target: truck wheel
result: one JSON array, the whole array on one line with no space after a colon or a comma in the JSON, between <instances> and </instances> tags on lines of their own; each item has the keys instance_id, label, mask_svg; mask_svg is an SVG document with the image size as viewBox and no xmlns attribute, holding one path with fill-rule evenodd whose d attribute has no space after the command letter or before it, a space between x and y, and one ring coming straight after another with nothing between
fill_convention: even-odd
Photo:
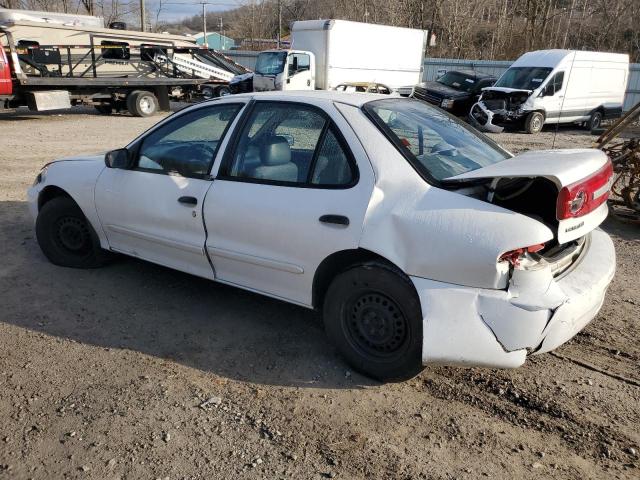
<instances>
[{"instance_id":1,"label":"truck wheel","mask_svg":"<svg viewBox=\"0 0 640 480\"><path fill-rule=\"evenodd\" d=\"M95 105L95 108L99 114L104 115L108 115L112 114L113 110L113 107L111 103L102 103L104 104L99 104Z\"/></svg>"},{"instance_id":2,"label":"truck wheel","mask_svg":"<svg viewBox=\"0 0 640 480\"><path fill-rule=\"evenodd\" d=\"M101 248L98 237L91 225L75 202L69 197L58 197L49 201L41 208L36 220L36 237L41 250L51 263L61 266L77 268L93 268L101 266L108 260L108 253Z\"/></svg>"},{"instance_id":3,"label":"truck wheel","mask_svg":"<svg viewBox=\"0 0 640 480\"><path fill-rule=\"evenodd\" d=\"M231 95L231 91L229 87L225 86L222 86L218 88L217 92L217 96L221 97Z\"/></svg>"},{"instance_id":4,"label":"truck wheel","mask_svg":"<svg viewBox=\"0 0 640 480\"><path fill-rule=\"evenodd\" d=\"M209 100L214 98L216 97L216 93L214 88L210 86L204 86L206 87L202 87L201 92L202 96L205 100Z\"/></svg>"},{"instance_id":5,"label":"truck wheel","mask_svg":"<svg viewBox=\"0 0 640 480\"><path fill-rule=\"evenodd\" d=\"M355 370L382 381L399 381L411 378L422 370L421 358L423 338L420 302L411 281L401 272L383 262L370 262L349 269L337 275L329 287L324 301L323 314L325 328L327 335L347 361Z\"/></svg>"},{"instance_id":6,"label":"truck wheel","mask_svg":"<svg viewBox=\"0 0 640 480\"><path fill-rule=\"evenodd\" d=\"M603 119L603 115L601 111L597 110L592 113L588 122L587 123L587 128L592 132L596 132L600 127Z\"/></svg>"},{"instance_id":7,"label":"truck wheel","mask_svg":"<svg viewBox=\"0 0 640 480\"><path fill-rule=\"evenodd\" d=\"M539 112L531 112L527 117L525 123L525 131L530 134L536 134L541 131L544 124L544 115Z\"/></svg>"},{"instance_id":8,"label":"truck wheel","mask_svg":"<svg viewBox=\"0 0 640 480\"><path fill-rule=\"evenodd\" d=\"M153 93L146 91L132 91L127 97L127 108L131 115L139 117L148 117L154 115L158 109L158 101L156 97Z\"/></svg>"}]
</instances>

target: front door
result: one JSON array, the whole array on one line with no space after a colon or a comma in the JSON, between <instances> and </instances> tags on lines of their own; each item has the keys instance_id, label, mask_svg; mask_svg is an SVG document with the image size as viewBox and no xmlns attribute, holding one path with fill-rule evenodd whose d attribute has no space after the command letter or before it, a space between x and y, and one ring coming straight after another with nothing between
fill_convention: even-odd
<instances>
[{"instance_id":1,"label":"front door","mask_svg":"<svg viewBox=\"0 0 640 480\"><path fill-rule=\"evenodd\" d=\"M313 72L311 62L311 56L307 53L291 53L288 57L286 68L287 76L283 90L313 90L315 86L313 79Z\"/></svg>"},{"instance_id":2,"label":"front door","mask_svg":"<svg viewBox=\"0 0 640 480\"><path fill-rule=\"evenodd\" d=\"M110 246L114 250L206 278L213 278L214 274L204 250L206 234L202 217L202 208L206 194L211 184L209 173L221 141L228 127L243 104L222 104L215 106L208 106L177 115L148 134L134 147L136 158L135 167L131 170L106 168L99 177L95 191L97 210L104 231Z\"/></svg>"},{"instance_id":3,"label":"front door","mask_svg":"<svg viewBox=\"0 0 640 480\"><path fill-rule=\"evenodd\" d=\"M563 121L561 110L563 109L564 89L564 71L559 71L547 82L547 84L542 91L542 100L545 110L545 123L558 123Z\"/></svg>"},{"instance_id":4,"label":"front door","mask_svg":"<svg viewBox=\"0 0 640 480\"><path fill-rule=\"evenodd\" d=\"M205 221L208 233L206 245L216 271L216 279L310 306L313 276L319 264L332 253L358 247L364 216L373 188L373 172L361 146L351 129L334 107L330 113L317 107L289 102L259 101L254 104L233 145L229 146L221 167L205 200Z\"/></svg>"}]
</instances>

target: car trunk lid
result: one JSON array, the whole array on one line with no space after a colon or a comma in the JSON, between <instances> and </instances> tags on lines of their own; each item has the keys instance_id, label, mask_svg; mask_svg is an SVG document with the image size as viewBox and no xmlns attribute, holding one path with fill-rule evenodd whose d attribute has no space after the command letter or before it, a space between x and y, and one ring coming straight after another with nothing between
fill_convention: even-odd
<instances>
[{"instance_id":1,"label":"car trunk lid","mask_svg":"<svg viewBox=\"0 0 640 480\"><path fill-rule=\"evenodd\" d=\"M527 178L532 179L543 178L552 182L557 187L556 200L557 243L562 244L578 239L597 227L606 218L607 212L606 201L608 197L613 175L610 161L603 152L593 149L570 149L564 150L530 151L491 165L448 178L446 182L462 182L485 179L492 180L492 184L502 179Z\"/></svg>"}]
</instances>

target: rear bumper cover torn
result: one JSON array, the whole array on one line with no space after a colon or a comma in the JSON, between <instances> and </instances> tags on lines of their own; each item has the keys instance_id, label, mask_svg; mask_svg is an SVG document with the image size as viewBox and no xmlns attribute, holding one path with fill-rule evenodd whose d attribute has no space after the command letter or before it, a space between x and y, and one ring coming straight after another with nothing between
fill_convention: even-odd
<instances>
[{"instance_id":1,"label":"rear bumper cover torn","mask_svg":"<svg viewBox=\"0 0 640 480\"><path fill-rule=\"evenodd\" d=\"M604 300L605 292L615 273L615 252L612 241L606 233L596 228L590 235L588 242L580 256L567 272L554 279L549 268L532 271L515 271L506 290L479 289L412 277L421 302L423 317L423 363L482 366L494 368L513 368L523 364L528 354L539 354L555 349L570 339L586 326L597 314Z\"/></svg>"}]
</instances>

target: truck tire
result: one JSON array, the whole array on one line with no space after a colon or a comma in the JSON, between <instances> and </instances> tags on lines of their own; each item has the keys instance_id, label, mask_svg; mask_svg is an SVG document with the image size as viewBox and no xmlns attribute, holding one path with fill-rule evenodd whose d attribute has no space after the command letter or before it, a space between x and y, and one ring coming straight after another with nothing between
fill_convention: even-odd
<instances>
[{"instance_id":1,"label":"truck tire","mask_svg":"<svg viewBox=\"0 0 640 480\"><path fill-rule=\"evenodd\" d=\"M202 96L205 100L209 100L214 98L218 95L216 95L216 90L211 86L203 86L200 91Z\"/></svg>"},{"instance_id":2,"label":"truck tire","mask_svg":"<svg viewBox=\"0 0 640 480\"><path fill-rule=\"evenodd\" d=\"M544 124L544 115L540 112L532 112L526 117L524 128L527 133L532 134L536 134L541 131Z\"/></svg>"},{"instance_id":3,"label":"truck tire","mask_svg":"<svg viewBox=\"0 0 640 480\"><path fill-rule=\"evenodd\" d=\"M127 108L130 114L137 117L148 117L154 115L158 110L159 103L157 97L151 92L138 90L140 91L132 91L127 97Z\"/></svg>"},{"instance_id":4,"label":"truck tire","mask_svg":"<svg viewBox=\"0 0 640 480\"><path fill-rule=\"evenodd\" d=\"M109 253L101 248L99 240L92 226L76 203L70 197L57 197L44 204L38 214L36 221L36 237L41 250L51 263L61 266L76 268L95 268L101 266L109 260Z\"/></svg>"},{"instance_id":5,"label":"truck tire","mask_svg":"<svg viewBox=\"0 0 640 480\"><path fill-rule=\"evenodd\" d=\"M413 377L423 369L421 360L423 340L422 319L420 302L412 283L402 272L383 262L374 261L350 268L337 275L328 288L323 304L323 318L327 335L350 365L359 372L382 381L402 381Z\"/></svg>"},{"instance_id":6,"label":"truck tire","mask_svg":"<svg viewBox=\"0 0 640 480\"><path fill-rule=\"evenodd\" d=\"M591 114L588 122L587 123L587 127L589 131L595 134L600 128L603 118L603 114L601 110L596 110Z\"/></svg>"},{"instance_id":7,"label":"truck tire","mask_svg":"<svg viewBox=\"0 0 640 480\"><path fill-rule=\"evenodd\" d=\"M231 91L229 87L227 86L222 86L217 89L217 95L215 96L221 97L229 95L231 95Z\"/></svg>"}]
</instances>

